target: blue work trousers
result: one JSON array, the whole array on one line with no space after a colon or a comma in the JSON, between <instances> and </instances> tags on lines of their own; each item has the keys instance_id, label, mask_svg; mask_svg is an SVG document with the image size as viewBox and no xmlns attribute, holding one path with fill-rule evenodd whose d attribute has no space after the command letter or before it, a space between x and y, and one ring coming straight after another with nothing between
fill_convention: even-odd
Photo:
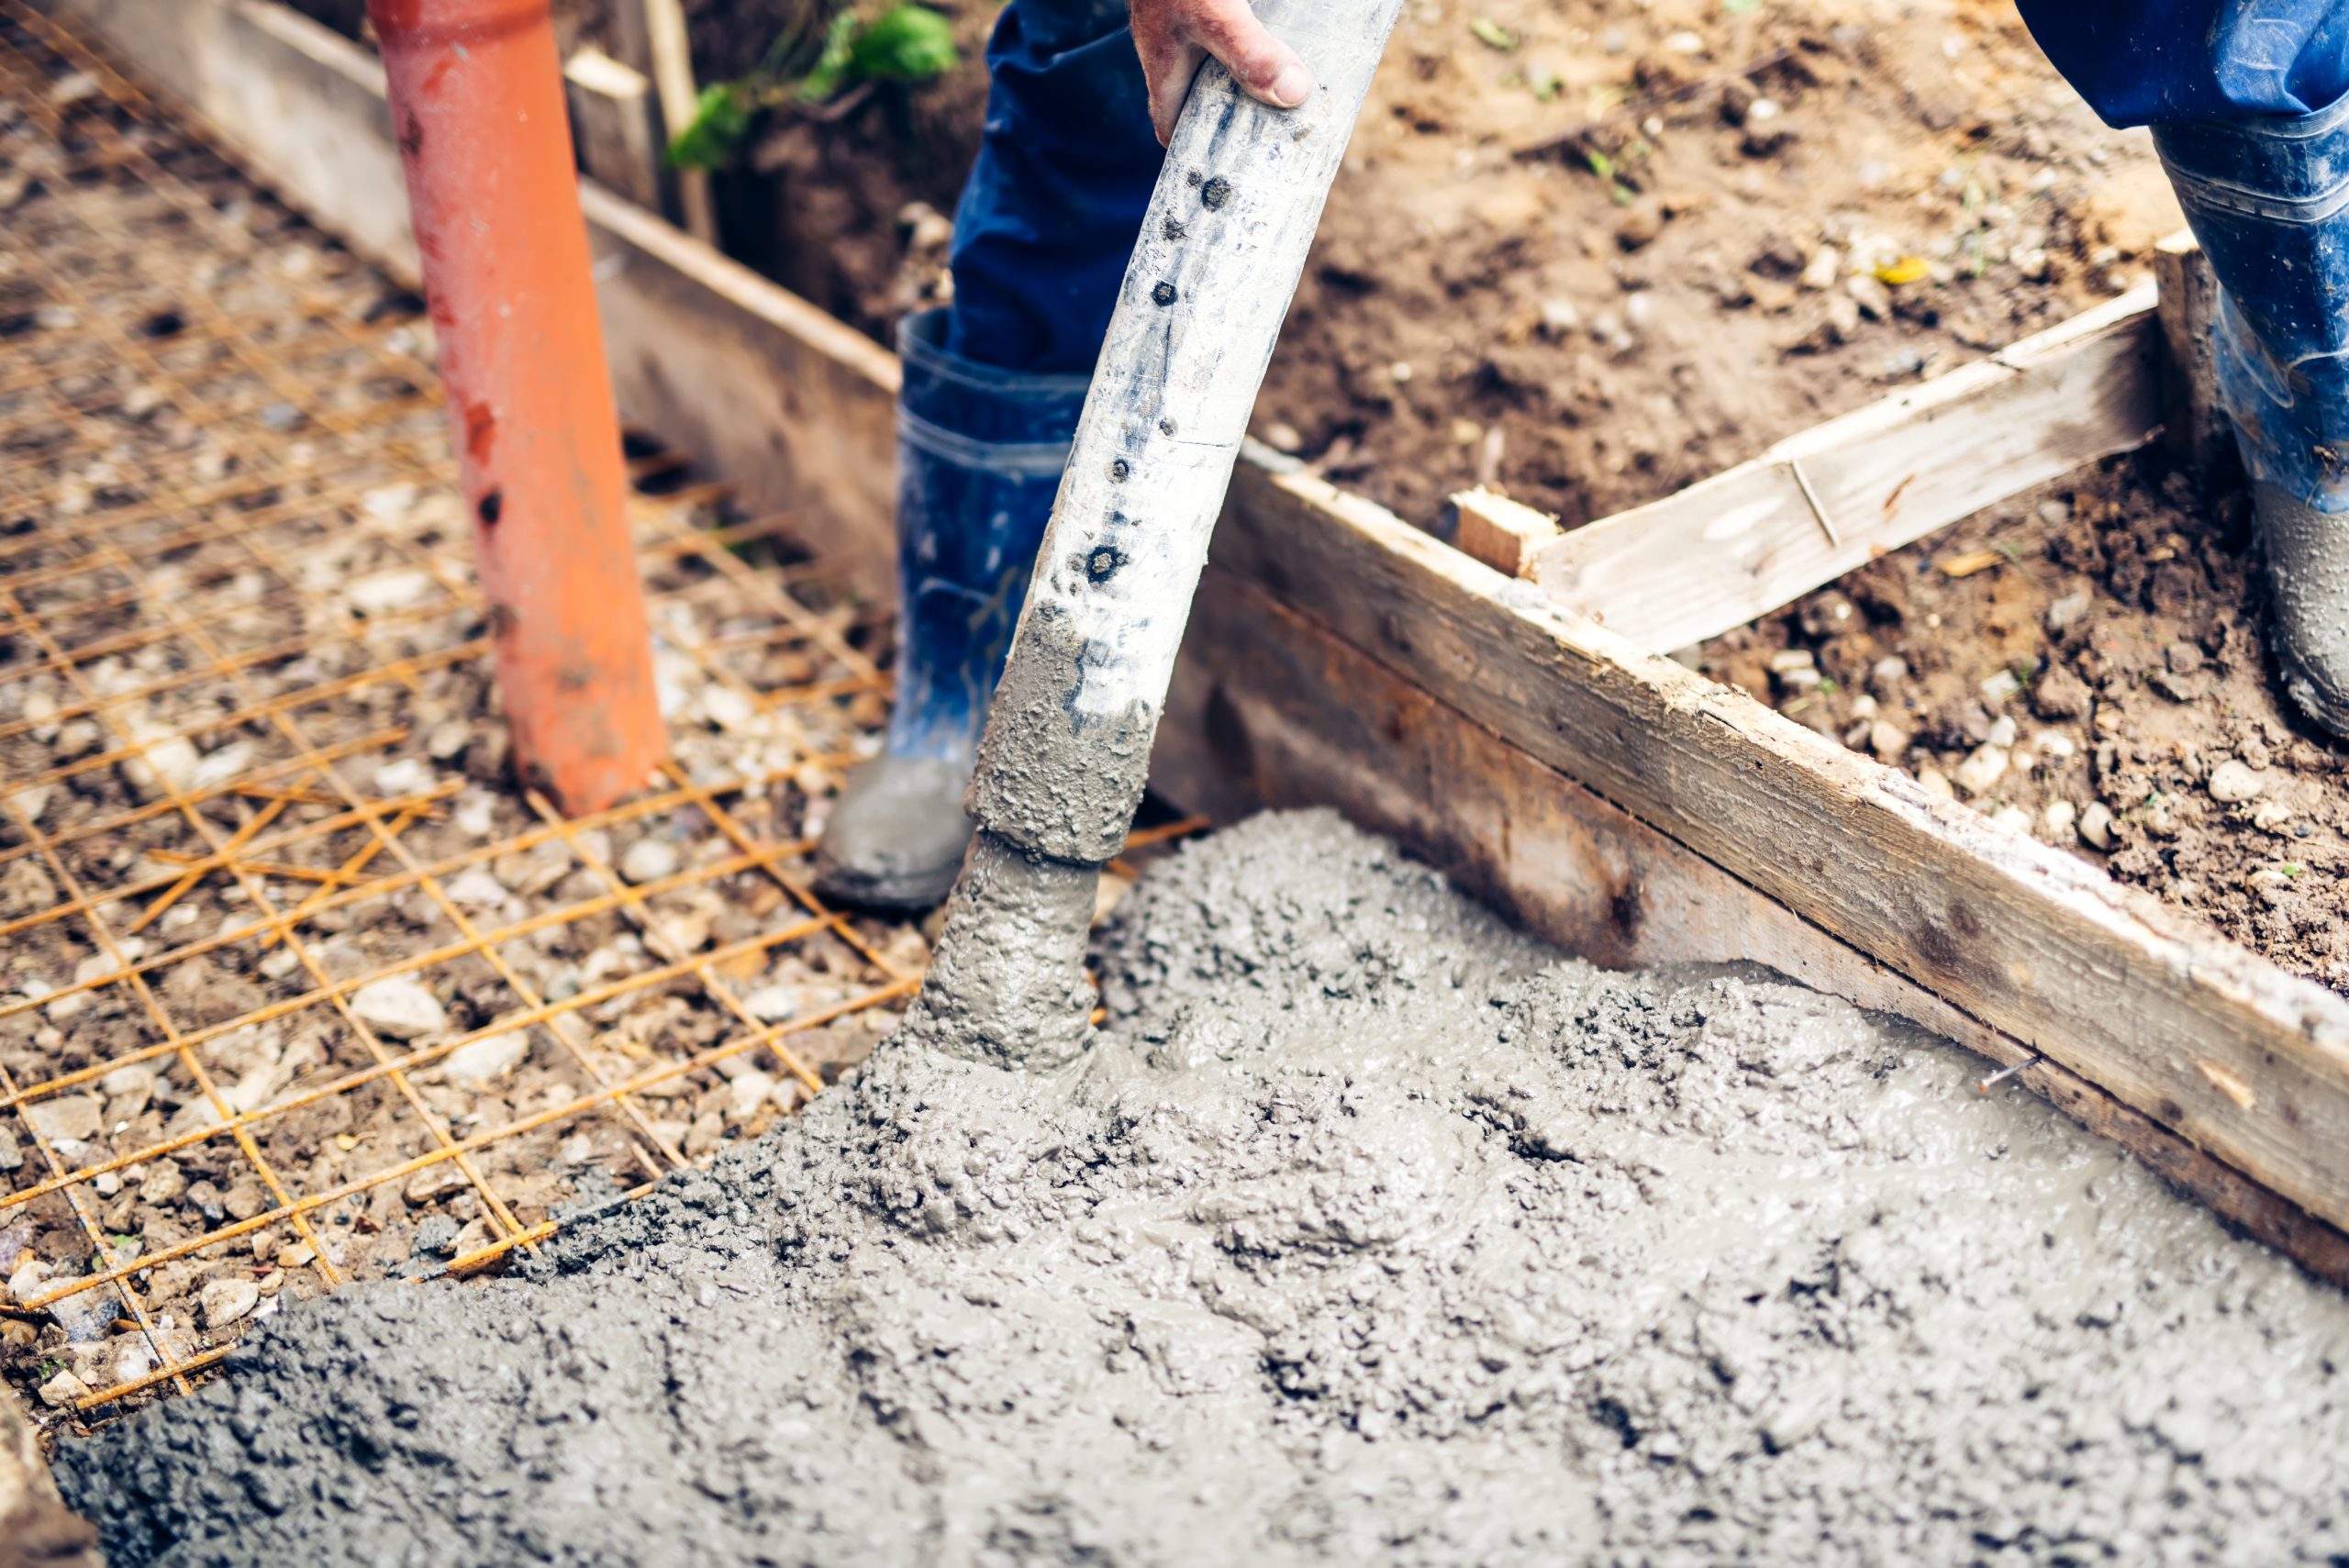
<instances>
[{"instance_id":1,"label":"blue work trousers","mask_svg":"<svg viewBox=\"0 0 2349 1568\"><path fill-rule=\"evenodd\" d=\"M992 78L982 147L957 209L951 263L955 288L944 347L962 358L1002 370L1027 373L1091 373L1163 156L1148 117L1145 83L1127 26L1125 0L1013 0L999 19L986 52Z\"/></svg>"},{"instance_id":2,"label":"blue work trousers","mask_svg":"<svg viewBox=\"0 0 2349 1568\"><path fill-rule=\"evenodd\" d=\"M2021 0L2025 21L2056 66L2105 119L2117 126L2149 125L2187 217L2222 288L2213 342L2221 394L2250 474L2326 513L2349 511L2349 0Z\"/></svg>"}]
</instances>

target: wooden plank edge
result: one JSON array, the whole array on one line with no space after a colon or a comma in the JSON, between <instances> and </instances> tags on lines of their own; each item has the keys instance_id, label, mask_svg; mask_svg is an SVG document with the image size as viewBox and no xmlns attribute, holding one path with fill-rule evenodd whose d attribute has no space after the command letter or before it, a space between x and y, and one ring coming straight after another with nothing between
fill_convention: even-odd
<instances>
[{"instance_id":1,"label":"wooden plank edge","mask_svg":"<svg viewBox=\"0 0 2349 1568\"><path fill-rule=\"evenodd\" d=\"M664 124L650 81L637 70L593 47L582 47L564 62L563 74L577 163L582 172L639 206L656 212L664 209L666 190L674 183L663 166Z\"/></svg>"},{"instance_id":2,"label":"wooden plank edge","mask_svg":"<svg viewBox=\"0 0 2349 1568\"><path fill-rule=\"evenodd\" d=\"M1969 365L1799 432L1749 461L1656 501L1587 524L1536 546L1522 574L1544 584L1560 603L1656 651L1690 644L1749 623L1864 563L2084 463L2144 444L2161 428L2155 290L2148 284ZM1839 493L1837 465L1868 466L1898 441L1953 456L1974 447L1966 428L2014 429L2009 404L2043 387L2054 392L2084 371L2091 373L2100 395L2080 401L2077 418L2033 423L2030 448L1991 471L1969 475L1961 494L1936 505L1918 506L1914 468L1857 497ZM1651 597L1671 603L1696 580L1692 549L1716 572L1732 557L1716 529L1734 518L1743 549L1776 535L1793 542L1757 558L1779 569L1766 594L1753 593L1759 572L1731 573L1712 601L1648 609ZM1767 522L1739 516L1767 508Z\"/></svg>"},{"instance_id":3,"label":"wooden plank edge","mask_svg":"<svg viewBox=\"0 0 2349 1568\"><path fill-rule=\"evenodd\" d=\"M620 417L727 475L751 509L805 517L785 532L815 553L844 562L859 592L883 601L895 595L894 437L896 357L828 314L593 183L583 180L580 197L594 249L603 328ZM47 0L142 86L311 220L414 288L419 274L380 63L362 48L273 0Z\"/></svg>"},{"instance_id":4,"label":"wooden plank edge","mask_svg":"<svg viewBox=\"0 0 2349 1568\"><path fill-rule=\"evenodd\" d=\"M1555 517L1480 486L1449 497L1457 521L1456 546L1464 553L1508 577L1530 575L1536 551L1560 535L1560 524Z\"/></svg>"},{"instance_id":5,"label":"wooden plank edge","mask_svg":"<svg viewBox=\"0 0 2349 1568\"><path fill-rule=\"evenodd\" d=\"M2161 240L2154 254L2154 277L2159 295L2159 317L2165 350L2163 379L2165 443L2175 463L2199 484L2209 485L2239 463L2231 423L2220 404L2212 332L2218 305L2218 283L2190 231L2182 231Z\"/></svg>"},{"instance_id":6,"label":"wooden plank edge","mask_svg":"<svg viewBox=\"0 0 2349 1568\"><path fill-rule=\"evenodd\" d=\"M1610 968L1687 962L1757 962L1869 1010L1900 1016L2003 1067L2032 1060L2032 1049L1888 969L1471 720L1254 584L1211 565L1203 582L1152 768L1156 786L1185 806L1227 820L1263 807L1331 805L1358 824L1393 837L1469 891L1567 951ZM2349 1237L2054 1062L2041 1061L2016 1078L2088 1130L2110 1139L2232 1226L2283 1251L2321 1279L2349 1284Z\"/></svg>"},{"instance_id":7,"label":"wooden plank edge","mask_svg":"<svg viewBox=\"0 0 2349 1568\"><path fill-rule=\"evenodd\" d=\"M1383 509L1262 450L1237 475L1213 559L1503 738L1930 992L2022 1041L2331 1223L2349 1218L2349 1004L2071 856L1990 826L1982 816L1662 657L1649 654L1420 533Z\"/></svg>"}]
</instances>

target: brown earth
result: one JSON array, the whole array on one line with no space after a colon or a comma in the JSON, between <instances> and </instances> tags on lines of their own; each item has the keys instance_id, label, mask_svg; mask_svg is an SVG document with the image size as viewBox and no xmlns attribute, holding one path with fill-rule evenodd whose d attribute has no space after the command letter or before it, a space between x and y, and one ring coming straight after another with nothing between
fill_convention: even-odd
<instances>
[{"instance_id":1,"label":"brown earth","mask_svg":"<svg viewBox=\"0 0 2349 1568\"><path fill-rule=\"evenodd\" d=\"M1873 563L1759 623L1704 645L1698 667L1778 705L1783 712L1889 762L2197 915L2281 966L2349 993L2349 756L2280 697L2266 635L2266 594L2239 490L2204 499L2151 452L2114 461L1976 517Z\"/></svg>"},{"instance_id":2,"label":"brown earth","mask_svg":"<svg viewBox=\"0 0 2349 1568\"><path fill-rule=\"evenodd\" d=\"M2154 242L2181 221L2143 135L2107 130L2062 83L1999 0L1422 0L1408 11L1373 90L1260 404L1254 433L1416 521L1434 523L1448 494L1483 479L1574 524L1671 492L1814 423L2042 329L2135 280ZM885 342L897 315L945 296L946 217L975 150L985 98L984 40L1000 7L941 0L964 50L955 72L915 89L880 88L846 107L775 109L718 188L729 250ZM791 0L687 0L699 75L709 82L748 71L797 9ZM584 0L563 8L568 37L597 38L600 8Z\"/></svg>"},{"instance_id":3,"label":"brown earth","mask_svg":"<svg viewBox=\"0 0 2349 1568\"><path fill-rule=\"evenodd\" d=\"M2153 242L2180 222L2145 139L2105 129L2053 74L2007 6L1985 0L1781 0L1735 12L1697 0L1492 0L1481 9L1430 0L1408 13L1375 86L1259 406L1255 433L1417 521L1433 522L1449 493L1484 478L1575 523L1655 497L1753 454L1785 435L2044 328L2134 280ZM909 94L882 93L835 121L798 109L773 117L740 171L722 182L729 240L748 260L879 338L901 311L943 295L944 223L975 145L985 90L978 50L996 7L955 8L966 61L952 77ZM723 45L706 9L696 45L730 64L768 34L764 17L744 13ZM1925 276L1887 286L1910 257ZM1478 22L1496 25L1508 50L1481 39Z\"/></svg>"}]
</instances>

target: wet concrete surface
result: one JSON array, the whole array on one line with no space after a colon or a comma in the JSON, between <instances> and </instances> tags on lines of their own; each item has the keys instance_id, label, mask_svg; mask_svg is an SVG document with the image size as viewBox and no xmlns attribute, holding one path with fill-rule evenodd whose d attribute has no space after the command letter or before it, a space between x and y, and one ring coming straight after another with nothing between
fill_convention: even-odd
<instances>
[{"instance_id":1,"label":"wet concrete surface","mask_svg":"<svg viewBox=\"0 0 2349 1568\"><path fill-rule=\"evenodd\" d=\"M1151 873L1099 940L1109 1026L1079 1059L1043 1073L890 1043L785 1130L560 1238L518 1279L345 1291L254 1334L220 1382L66 1447L60 1477L117 1563L522 1562L2284 1562L2349 1551L2349 1307L2024 1095L1976 1095L1980 1062L1934 1040L1757 973L1608 973L1554 957L1332 816L1265 817L1188 847Z\"/></svg>"}]
</instances>

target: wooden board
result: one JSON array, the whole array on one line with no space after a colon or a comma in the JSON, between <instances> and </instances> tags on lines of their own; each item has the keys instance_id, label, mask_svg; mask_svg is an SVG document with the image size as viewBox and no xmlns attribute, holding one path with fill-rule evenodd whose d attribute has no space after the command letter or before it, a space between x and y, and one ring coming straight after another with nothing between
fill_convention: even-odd
<instances>
[{"instance_id":1,"label":"wooden board","mask_svg":"<svg viewBox=\"0 0 2349 1568\"><path fill-rule=\"evenodd\" d=\"M1451 505L1457 520L1455 544L1463 552L1508 577L1529 575L1540 550L1559 537L1561 529L1555 517L1480 487L1451 496Z\"/></svg>"},{"instance_id":2,"label":"wooden board","mask_svg":"<svg viewBox=\"0 0 2349 1568\"><path fill-rule=\"evenodd\" d=\"M615 194L646 211L661 211L663 206L662 115L649 79L633 68L593 48L577 50L564 64L566 94L579 169Z\"/></svg>"},{"instance_id":3,"label":"wooden board","mask_svg":"<svg viewBox=\"0 0 2349 1568\"><path fill-rule=\"evenodd\" d=\"M1878 963L1481 727L1251 584L1211 566L1202 586L1154 761L1153 782L1189 806L1226 820L1265 806L1334 806L1357 823L1414 846L1470 891L1563 947L1609 967L1684 962L1758 962L1873 1010L1899 1015L2003 1066L2030 1060L2031 1049ZM2349 1238L2054 1063L2041 1062L1998 1093L2037 1092L2089 1129L2113 1140L2229 1219L2328 1279L2349 1284Z\"/></svg>"},{"instance_id":4,"label":"wooden board","mask_svg":"<svg viewBox=\"0 0 2349 1568\"><path fill-rule=\"evenodd\" d=\"M2071 856L1991 826L1984 817L1618 636L1553 604L1535 585L1508 580L1261 447L1238 473L1213 559L1439 700L1854 948L1990 1027L2009 1034L2331 1223L2349 1215L2349 1002L2265 962Z\"/></svg>"},{"instance_id":5,"label":"wooden board","mask_svg":"<svg viewBox=\"0 0 2349 1568\"><path fill-rule=\"evenodd\" d=\"M1241 462L1167 728L1162 782L1186 804L1323 798L1348 806L1546 931L1607 959L1753 956L1831 990L1921 1017L2002 1061L2028 1048L2064 1069L2034 1078L2054 1098L2102 1095L2169 1139L2122 1140L2221 1205L2225 1173L2237 1173L2335 1226L2349 1213L2349 1006L2071 858L2016 836L1554 604L1536 584L1508 580L1259 447ZM843 546L885 551L889 406L895 365L873 344L651 217L588 188L623 405L657 391L669 438L735 473L785 459L807 468L780 480L825 507L837 488ZM380 235L388 128L373 150L351 128L382 116L348 45L322 70L317 38L289 45L297 19L255 0L56 0L102 26L184 99L240 127L253 166L340 233ZM2132 304L2086 339L2141 353L2148 328ZM1251 627L1280 629L1325 662L1314 685ZM340 135L341 178L318 183L310 150Z\"/></svg>"},{"instance_id":6,"label":"wooden board","mask_svg":"<svg viewBox=\"0 0 2349 1568\"><path fill-rule=\"evenodd\" d=\"M1755 459L1665 498L1569 532L1534 550L1530 574L1563 606L1587 615L1644 650L1674 651L1746 624L1884 552L2096 459L2143 444L2162 422L2154 295L2149 284L1989 358L1798 435Z\"/></svg>"},{"instance_id":7,"label":"wooden board","mask_svg":"<svg viewBox=\"0 0 2349 1568\"><path fill-rule=\"evenodd\" d=\"M806 518L796 537L839 563L861 593L882 600L895 595L894 448L895 357L843 324L593 183L582 183L582 200L596 260L597 289L617 401L624 422L655 435L727 477L750 508ZM419 272L379 62L369 52L299 14L267 0L50 0L51 6L101 38L112 54L298 210L414 287Z\"/></svg>"},{"instance_id":8,"label":"wooden board","mask_svg":"<svg viewBox=\"0 0 2349 1568\"><path fill-rule=\"evenodd\" d=\"M649 62L647 72L654 84L665 125L681 131L693 123L698 108L698 90L692 62L689 37L681 0L620 0L619 10L635 12L640 19L623 30L641 34ZM704 170L690 168L677 171L674 183L684 228L696 239L713 246L720 241L710 179Z\"/></svg>"},{"instance_id":9,"label":"wooden board","mask_svg":"<svg viewBox=\"0 0 2349 1568\"><path fill-rule=\"evenodd\" d=\"M2182 231L2161 241L2154 257L2154 277L2159 295L2158 315L2165 343L2163 389L2165 445L2176 465L2199 483L2208 484L2232 470L2240 474L2232 424L2219 405L2212 333L2218 307L2218 284L2208 261L2190 233Z\"/></svg>"}]
</instances>

